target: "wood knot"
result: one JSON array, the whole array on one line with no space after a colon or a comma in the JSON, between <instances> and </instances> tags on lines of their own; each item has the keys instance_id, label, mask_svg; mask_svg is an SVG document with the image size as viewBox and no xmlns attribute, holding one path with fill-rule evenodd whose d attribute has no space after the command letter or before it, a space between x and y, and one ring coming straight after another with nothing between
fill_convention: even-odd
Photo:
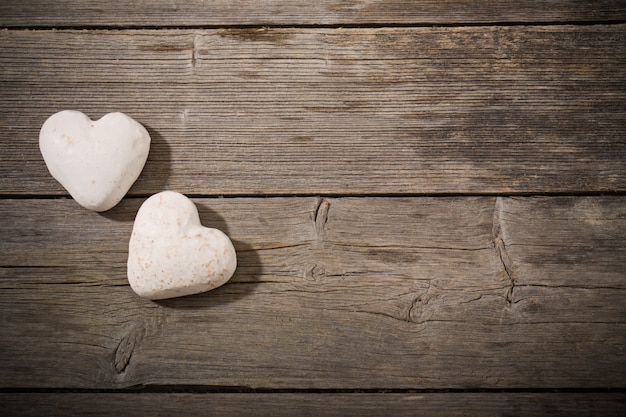
<instances>
[{"instance_id":1,"label":"wood knot","mask_svg":"<svg viewBox=\"0 0 626 417\"><path fill-rule=\"evenodd\" d=\"M144 329L143 323L138 323L121 339L115 351L114 358L114 363L115 371L119 374L123 373L128 366L136 345L141 337L143 337Z\"/></svg>"},{"instance_id":2,"label":"wood knot","mask_svg":"<svg viewBox=\"0 0 626 417\"><path fill-rule=\"evenodd\" d=\"M325 277L325 267L314 264L311 264L305 268L304 275L304 279L308 281L315 281L321 279Z\"/></svg>"}]
</instances>

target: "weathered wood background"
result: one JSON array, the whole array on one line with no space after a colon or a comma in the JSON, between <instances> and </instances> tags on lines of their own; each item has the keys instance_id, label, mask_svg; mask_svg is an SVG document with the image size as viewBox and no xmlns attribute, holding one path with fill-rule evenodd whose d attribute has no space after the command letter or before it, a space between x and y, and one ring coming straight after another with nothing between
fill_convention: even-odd
<instances>
[{"instance_id":1,"label":"weathered wood background","mask_svg":"<svg viewBox=\"0 0 626 417\"><path fill-rule=\"evenodd\" d=\"M0 160L0 415L539 415L622 415L626 402L626 1L336 1L56 1L25 0L0 3ZM229 283L209 293L152 303L133 294L125 277L128 242L135 213L147 196L168 188L193 196L204 224L226 231L238 250L239 268ZM48 116L62 109L79 109L95 119L110 111L124 111L147 127L154 141L146 167L127 197L115 208L101 215L80 208L48 173L38 149L38 130Z\"/></svg>"}]
</instances>

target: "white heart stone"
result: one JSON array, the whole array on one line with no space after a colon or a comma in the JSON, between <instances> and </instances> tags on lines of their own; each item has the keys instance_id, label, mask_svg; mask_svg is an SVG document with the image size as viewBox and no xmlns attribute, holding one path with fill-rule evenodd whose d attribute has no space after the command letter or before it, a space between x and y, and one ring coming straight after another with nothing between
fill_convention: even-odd
<instances>
[{"instance_id":1,"label":"white heart stone","mask_svg":"<svg viewBox=\"0 0 626 417\"><path fill-rule=\"evenodd\" d=\"M113 207L124 197L143 169L148 156L150 145L150 137L147 131L142 125L123 113L109 113L97 121L93 121L83 113L71 110L64 110L49 117L42 126L39 139L40 150L50 173L70 194L82 206L93 211L106 211Z\"/></svg>"},{"instance_id":2,"label":"white heart stone","mask_svg":"<svg viewBox=\"0 0 626 417\"><path fill-rule=\"evenodd\" d=\"M137 213L129 245L128 278L131 288L140 296L152 299L160 299L176 297L204 292L218 287L228 281L236 270L236 252L230 239L218 229L208 228L201 225L197 209L191 200L179 193L171 191L165 191L149 197L142 205Z\"/></svg>"}]
</instances>

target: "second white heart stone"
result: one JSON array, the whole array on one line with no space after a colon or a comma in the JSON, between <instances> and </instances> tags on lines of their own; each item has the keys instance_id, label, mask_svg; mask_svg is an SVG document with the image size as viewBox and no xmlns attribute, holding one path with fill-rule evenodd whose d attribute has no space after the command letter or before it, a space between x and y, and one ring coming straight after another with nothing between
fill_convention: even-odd
<instances>
[{"instance_id":1,"label":"second white heart stone","mask_svg":"<svg viewBox=\"0 0 626 417\"><path fill-rule=\"evenodd\" d=\"M105 211L115 206L124 196L141 173L148 156L150 145L150 136L142 125L123 113L109 113L97 121L93 121L83 113L71 110L66 110L57 113L48 118L41 128L39 142L42 155L50 173L70 194L79 204L88 209L96 211Z\"/></svg>"},{"instance_id":2,"label":"second white heart stone","mask_svg":"<svg viewBox=\"0 0 626 417\"><path fill-rule=\"evenodd\" d=\"M128 278L131 288L140 296L152 299L160 299L176 297L204 292L220 286L229 280L236 268L236 252L229 238L218 229L201 226L197 209L191 200L179 193L171 191L165 191L152 196L145 201L137 213L129 245Z\"/></svg>"}]
</instances>

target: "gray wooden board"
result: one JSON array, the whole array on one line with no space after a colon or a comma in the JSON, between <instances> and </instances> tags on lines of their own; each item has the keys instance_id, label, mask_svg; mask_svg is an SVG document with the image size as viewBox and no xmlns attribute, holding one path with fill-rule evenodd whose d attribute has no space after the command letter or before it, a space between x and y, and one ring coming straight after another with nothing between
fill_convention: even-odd
<instances>
[{"instance_id":1,"label":"gray wooden board","mask_svg":"<svg viewBox=\"0 0 626 417\"><path fill-rule=\"evenodd\" d=\"M7 30L0 32L0 195L65 195L65 190L50 177L38 149L38 132L45 119L56 111L69 108L83 111L95 119L110 111L124 111L146 126L154 139L147 165L130 194L141 197L168 188L195 195L329 194L336 195L451 193L570 193L626 190L626 142L622 136L626 126L626 25L331 29L290 28L191 30L123 30L37 31Z\"/></svg>"},{"instance_id":2,"label":"gray wooden board","mask_svg":"<svg viewBox=\"0 0 626 417\"><path fill-rule=\"evenodd\" d=\"M400 417L421 415L434 416L512 416L519 417L545 415L574 417L578 416L621 417L626 406L626 394L608 393L434 393L380 394L357 393L343 394L326 393L322 395L314 393L245 393L241 394L209 393L101 393L97 394L89 393L16 393L10 394L0 394L0 412L13 416L59 416L78 415L101 416L109 415L140 416L270 416L274 417L287 416L374 416L391 415Z\"/></svg>"},{"instance_id":3,"label":"gray wooden board","mask_svg":"<svg viewBox=\"0 0 626 417\"><path fill-rule=\"evenodd\" d=\"M250 25L316 25L359 24L363 25L384 24L435 24L547 22L587 22L613 20L623 20L626 16L626 4L620 0L585 1L563 0L554 1L530 0L522 2L511 0L489 1L445 0L378 0L321 0L317 1L259 0L219 0L207 2L203 0L167 1L138 1L110 0L105 3L97 0L59 0L52 2L41 0L25 0L18 2L0 1L0 26L52 27L65 26L81 27L90 26L147 26Z\"/></svg>"},{"instance_id":4,"label":"gray wooden board","mask_svg":"<svg viewBox=\"0 0 626 417\"><path fill-rule=\"evenodd\" d=\"M626 258L622 241L626 231L625 196L513 198L491 197L335 198L195 198L204 224L225 230L232 237L239 254L239 270L227 285L205 294L157 302L140 299L128 287L125 274L126 252L134 215L142 199L128 198L107 214L90 213L68 199L0 199L0 335L0 386L7 388L122 388L134 386L218 386L284 389L396 389L623 388L626 377Z\"/></svg>"},{"instance_id":5,"label":"gray wooden board","mask_svg":"<svg viewBox=\"0 0 626 417\"><path fill-rule=\"evenodd\" d=\"M349 1L292 2L276 1L103 2L64 0L53 3L29 0L0 3L0 27L11 28L0 32L0 388L0 415L170 415L184 409L188 415L381 415L620 415L625 399L623 392L603 393L604 387L623 391L626 378L626 204L625 197L491 197L486 194L626 192L626 30L624 1L581 2ZM167 188L209 198L195 198L203 223L224 230L233 238L240 263L230 283L207 294L156 302L141 299L131 292L126 279L127 244L135 214L144 197ZM114 209L101 215L80 209L48 174L37 147L38 130L48 115L65 108L80 109L95 119L110 111L124 111L148 127L154 141L146 168L126 199ZM409 197L422 194L476 194L482 197ZM294 197L317 194L341 196L336 198ZM140 392L107 391L145 386ZM425 392L451 389L491 392Z\"/></svg>"}]
</instances>

